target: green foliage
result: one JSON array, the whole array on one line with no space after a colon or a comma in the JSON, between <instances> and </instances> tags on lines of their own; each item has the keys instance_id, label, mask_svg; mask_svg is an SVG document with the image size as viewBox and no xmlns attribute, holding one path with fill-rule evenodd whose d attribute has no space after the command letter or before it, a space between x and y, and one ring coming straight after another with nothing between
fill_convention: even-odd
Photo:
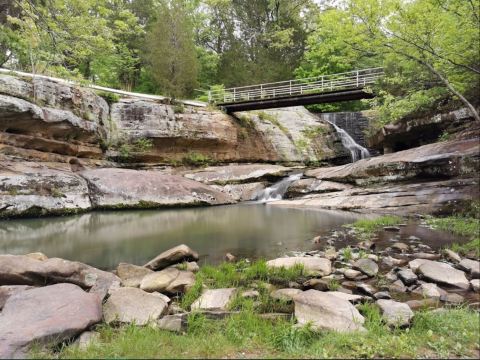
<instances>
[{"instance_id":1,"label":"green foliage","mask_svg":"<svg viewBox=\"0 0 480 360\"><path fill-rule=\"evenodd\" d=\"M450 136L451 134L447 131L446 130L439 136L438 141L441 142L449 141L451 136Z\"/></svg>"},{"instance_id":2,"label":"green foliage","mask_svg":"<svg viewBox=\"0 0 480 360\"><path fill-rule=\"evenodd\" d=\"M208 166L208 165L213 163L213 161L209 156L205 155L195 152L191 152L186 155L186 156L182 158L182 163L185 165L203 167Z\"/></svg>"},{"instance_id":3,"label":"green foliage","mask_svg":"<svg viewBox=\"0 0 480 360\"><path fill-rule=\"evenodd\" d=\"M289 134L288 130L284 125L280 123L277 117L273 114L269 113L265 111L257 111L259 112L255 112L255 113L261 121L264 121L269 122L281 130L284 134Z\"/></svg>"},{"instance_id":4,"label":"green foliage","mask_svg":"<svg viewBox=\"0 0 480 360\"><path fill-rule=\"evenodd\" d=\"M302 130L302 132L307 139L312 140L327 133L327 132L326 128L319 126L311 126Z\"/></svg>"},{"instance_id":5,"label":"green foliage","mask_svg":"<svg viewBox=\"0 0 480 360\"><path fill-rule=\"evenodd\" d=\"M173 110L175 114L183 114L185 111L186 110L184 104L182 103L177 103L173 106Z\"/></svg>"},{"instance_id":6,"label":"green foliage","mask_svg":"<svg viewBox=\"0 0 480 360\"><path fill-rule=\"evenodd\" d=\"M148 152L153 146L153 142L151 139L143 138L139 138L129 143L127 142L120 144L118 150L120 159L124 161L128 160L135 154L140 154Z\"/></svg>"},{"instance_id":7,"label":"green foliage","mask_svg":"<svg viewBox=\"0 0 480 360\"><path fill-rule=\"evenodd\" d=\"M294 142L295 147L300 154L301 152L301 154L307 151L309 147L310 143L309 140L305 139L299 139Z\"/></svg>"},{"instance_id":8,"label":"green foliage","mask_svg":"<svg viewBox=\"0 0 480 360\"><path fill-rule=\"evenodd\" d=\"M120 99L119 95L115 94L115 93L99 91L97 94L98 95L104 99L109 105L111 105L119 101Z\"/></svg>"},{"instance_id":9,"label":"green foliage","mask_svg":"<svg viewBox=\"0 0 480 360\"><path fill-rule=\"evenodd\" d=\"M395 216L388 215L370 219L363 219L356 221L353 225L353 227L356 231L357 235L361 238L367 238L371 237L374 233L380 229L385 226L393 226L398 224L402 222L402 218Z\"/></svg>"}]
</instances>

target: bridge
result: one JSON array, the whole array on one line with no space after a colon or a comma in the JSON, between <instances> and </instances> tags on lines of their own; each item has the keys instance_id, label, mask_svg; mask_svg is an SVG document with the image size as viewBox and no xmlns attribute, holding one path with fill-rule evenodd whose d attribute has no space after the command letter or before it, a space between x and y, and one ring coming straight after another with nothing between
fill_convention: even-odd
<instances>
[{"instance_id":1,"label":"bridge","mask_svg":"<svg viewBox=\"0 0 480 360\"><path fill-rule=\"evenodd\" d=\"M366 87L374 83L384 75L383 68L372 68L335 74L263 84L223 89L215 89L208 92L209 102L223 109L228 113L239 111L255 110L273 108L328 103L362 99L375 97L373 93L366 91Z\"/></svg>"}]
</instances>

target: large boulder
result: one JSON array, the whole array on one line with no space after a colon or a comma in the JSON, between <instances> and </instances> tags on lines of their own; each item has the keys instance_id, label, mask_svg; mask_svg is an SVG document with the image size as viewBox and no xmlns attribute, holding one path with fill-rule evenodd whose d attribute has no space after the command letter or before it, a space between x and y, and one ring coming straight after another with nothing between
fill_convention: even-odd
<instances>
[{"instance_id":1,"label":"large boulder","mask_svg":"<svg viewBox=\"0 0 480 360\"><path fill-rule=\"evenodd\" d=\"M181 244L165 251L160 254L143 266L149 269L154 270L161 270L169 266L186 261L199 260L198 253L194 251L189 247L187 245Z\"/></svg>"},{"instance_id":2,"label":"large boulder","mask_svg":"<svg viewBox=\"0 0 480 360\"><path fill-rule=\"evenodd\" d=\"M31 258L27 256L17 255L0 255L0 285L25 285L42 286L47 284L64 283L72 283L99 295L100 299L104 297L110 288L117 287L120 283L120 279L112 273L103 271L82 263L70 261L58 258L52 258L42 261Z\"/></svg>"},{"instance_id":3,"label":"large boulder","mask_svg":"<svg viewBox=\"0 0 480 360\"><path fill-rule=\"evenodd\" d=\"M128 287L130 288L120 288L113 291L103 307L103 314L105 322L109 323L133 323L137 325L144 325L151 321L155 321L161 317L167 309L168 304L160 293L149 293L137 288Z\"/></svg>"},{"instance_id":4,"label":"large boulder","mask_svg":"<svg viewBox=\"0 0 480 360\"><path fill-rule=\"evenodd\" d=\"M298 295L294 298L295 304L295 316L299 324L305 325L311 323L314 328L318 329L333 330L341 332L349 332L359 330L365 330L362 326L364 322L364 318L350 302L337 296L315 290L308 290Z\"/></svg>"},{"instance_id":5,"label":"large boulder","mask_svg":"<svg viewBox=\"0 0 480 360\"><path fill-rule=\"evenodd\" d=\"M3 307L8 299L8 298L17 293L34 288L32 286L22 285L3 285L5 286L0 286L0 311L1 311Z\"/></svg>"},{"instance_id":6,"label":"large boulder","mask_svg":"<svg viewBox=\"0 0 480 360\"><path fill-rule=\"evenodd\" d=\"M80 173L88 181L90 192L90 198L94 206L101 208L148 208L172 206L214 205L232 203L233 201L224 194L204 184L179 176L165 174L161 172L111 168L102 168L104 169L87 170Z\"/></svg>"},{"instance_id":7,"label":"large boulder","mask_svg":"<svg viewBox=\"0 0 480 360\"><path fill-rule=\"evenodd\" d=\"M23 291L10 297L7 301L0 316L0 358L25 357L30 345L35 344L60 343L81 333L86 329L102 320L101 300L95 295L86 293L78 286L71 284L57 284L49 286Z\"/></svg>"},{"instance_id":8,"label":"large boulder","mask_svg":"<svg viewBox=\"0 0 480 360\"><path fill-rule=\"evenodd\" d=\"M267 261L267 266L271 268L291 268L295 266L301 265L307 273L314 275L323 276L329 275L332 271L331 261L327 259L323 258L309 257L286 257L282 258L278 258L273 260Z\"/></svg>"},{"instance_id":9,"label":"large boulder","mask_svg":"<svg viewBox=\"0 0 480 360\"><path fill-rule=\"evenodd\" d=\"M120 263L117 268L117 275L121 280L123 286L128 287L139 287L142 280L146 275L153 273L153 271L149 269L144 267L126 263Z\"/></svg>"},{"instance_id":10,"label":"large boulder","mask_svg":"<svg viewBox=\"0 0 480 360\"><path fill-rule=\"evenodd\" d=\"M141 289L148 292L162 292L172 294L184 293L195 284L195 276L192 272L179 270L173 267L171 267L160 271L151 273L143 278L140 284Z\"/></svg>"},{"instance_id":11,"label":"large boulder","mask_svg":"<svg viewBox=\"0 0 480 360\"><path fill-rule=\"evenodd\" d=\"M408 304L399 302L393 300L389 300L381 299L376 302L380 308L382 312L382 316L384 320L388 325L393 326L407 326L410 322L414 315L411 309Z\"/></svg>"},{"instance_id":12,"label":"large boulder","mask_svg":"<svg viewBox=\"0 0 480 360\"><path fill-rule=\"evenodd\" d=\"M433 282L458 287L464 289L468 289L470 285L463 271L458 270L454 268L448 264L429 260L425 260L425 262L418 267L417 272L424 278Z\"/></svg>"},{"instance_id":13,"label":"large boulder","mask_svg":"<svg viewBox=\"0 0 480 360\"><path fill-rule=\"evenodd\" d=\"M210 289L205 291L191 306L191 310L210 311L224 311L228 310L228 307L232 301L237 291L235 288L227 288L223 289Z\"/></svg>"}]
</instances>

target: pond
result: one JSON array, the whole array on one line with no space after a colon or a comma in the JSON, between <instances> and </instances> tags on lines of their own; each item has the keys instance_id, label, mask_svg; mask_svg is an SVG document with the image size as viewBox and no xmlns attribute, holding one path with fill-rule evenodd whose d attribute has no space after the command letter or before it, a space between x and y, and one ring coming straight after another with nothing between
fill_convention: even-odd
<instances>
[{"instance_id":1,"label":"pond","mask_svg":"<svg viewBox=\"0 0 480 360\"><path fill-rule=\"evenodd\" d=\"M198 251L202 262L213 264L221 262L227 252L241 257L254 258L272 258L293 250L306 251L317 247L311 241L314 236L325 234L343 225L368 216L347 212L324 210L282 208L265 204L243 204L239 205L181 209L93 212L75 216L10 220L0 221L0 254L23 254L40 251L51 257L56 257L83 262L104 269L114 269L121 261L142 265L163 251L183 243Z\"/></svg>"}]
</instances>

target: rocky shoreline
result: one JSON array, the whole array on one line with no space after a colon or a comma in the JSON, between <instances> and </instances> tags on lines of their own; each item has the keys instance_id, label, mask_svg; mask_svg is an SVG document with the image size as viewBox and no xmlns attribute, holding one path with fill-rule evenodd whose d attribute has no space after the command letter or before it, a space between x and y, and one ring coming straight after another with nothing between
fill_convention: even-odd
<instances>
[{"instance_id":1,"label":"rocky shoreline","mask_svg":"<svg viewBox=\"0 0 480 360\"><path fill-rule=\"evenodd\" d=\"M48 257L40 253L24 255L0 255L0 358L24 357L32 346L44 345L51 346L64 342L85 348L99 339L94 327L99 324L149 326L181 333L187 330L191 314L200 313L210 319L222 319L237 313L242 301L253 301L253 311L267 321L278 318L293 318L297 323L319 331L330 330L340 332L365 331L361 304L372 303L380 309L384 322L390 326L403 328L415 321L415 312L421 310L440 311L444 307L455 306L467 303L473 309L480 309L480 261L473 256L462 257L451 250L433 251L418 238L411 236L407 243L398 241L383 249L377 249L374 241L366 240L350 247L340 249L336 244L336 239L343 235L336 232L328 236L326 248L304 253L297 253L264 262L250 263L227 253L226 260L236 275L229 288L209 280L197 264L198 254L186 245L179 245L160 254L143 266L122 263L112 272L97 269L83 263ZM384 229L394 233L404 224L398 224ZM356 236L355 229L344 229L348 234Z\"/></svg>"}]
</instances>

